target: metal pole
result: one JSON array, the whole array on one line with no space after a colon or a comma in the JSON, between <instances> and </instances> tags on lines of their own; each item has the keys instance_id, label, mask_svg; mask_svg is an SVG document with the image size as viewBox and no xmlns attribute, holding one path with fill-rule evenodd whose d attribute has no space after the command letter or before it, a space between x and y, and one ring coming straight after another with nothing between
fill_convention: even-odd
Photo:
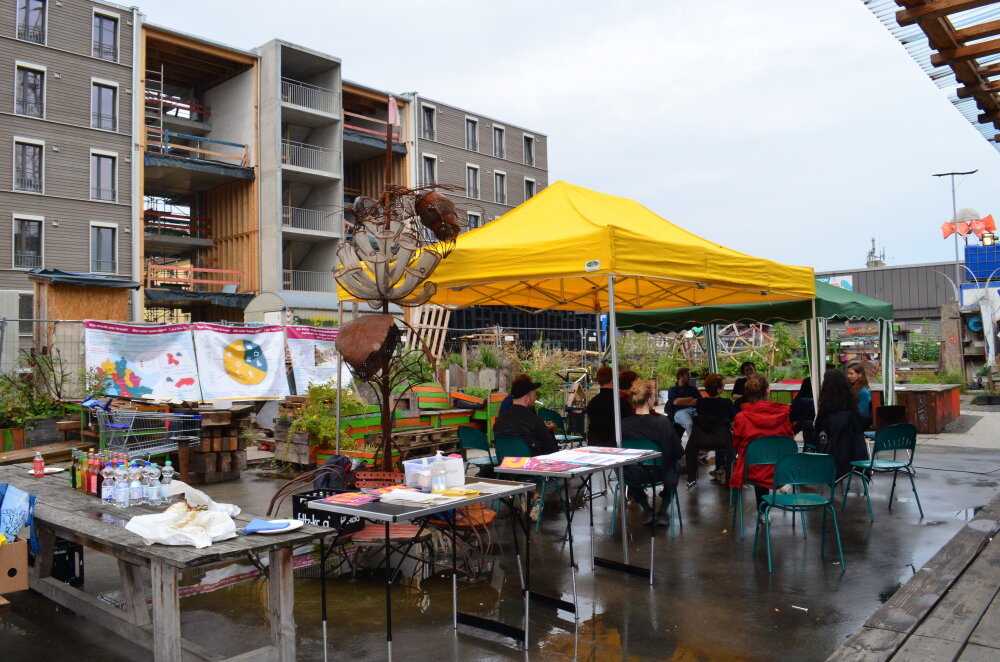
<instances>
[{"instance_id":1,"label":"metal pole","mask_svg":"<svg viewBox=\"0 0 1000 662\"><path fill-rule=\"evenodd\" d=\"M614 430L614 439L616 447L621 447L621 411L618 357L616 333L617 329L616 323L614 279L613 274L608 274L608 342L611 350ZM624 563L628 564L629 560L628 530L627 521L625 485L620 467L618 473L619 488L618 493L619 505L622 516L621 525Z\"/></svg>"},{"instance_id":2,"label":"metal pole","mask_svg":"<svg viewBox=\"0 0 1000 662\"><path fill-rule=\"evenodd\" d=\"M955 175L970 175L979 171L977 170L962 172L950 172L933 174L934 177L942 177L946 176L950 177L951 183L952 204L953 212L952 223L957 225L957 211L955 181ZM961 278L958 233L954 233L955 243L955 278L956 286L960 288ZM957 295L956 300L961 301L960 295Z\"/></svg>"},{"instance_id":3,"label":"metal pole","mask_svg":"<svg viewBox=\"0 0 1000 662\"><path fill-rule=\"evenodd\" d=\"M336 378L337 384L336 405L337 409L336 414L336 424L335 447L336 453L340 454L341 428L341 393L344 386L342 382L343 358L339 350L337 353L337 374ZM338 335L343 323L343 306L342 301L338 301Z\"/></svg>"}]
</instances>

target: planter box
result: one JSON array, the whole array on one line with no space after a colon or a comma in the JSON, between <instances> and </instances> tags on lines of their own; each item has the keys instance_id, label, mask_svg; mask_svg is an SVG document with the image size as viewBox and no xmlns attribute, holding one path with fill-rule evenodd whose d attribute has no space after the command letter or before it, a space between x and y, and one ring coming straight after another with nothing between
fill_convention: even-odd
<instances>
[{"instance_id":1,"label":"planter box","mask_svg":"<svg viewBox=\"0 0 1000 662\"><path fill-rule=\"evenodd\" d=\"M20 450L24 448L24 428L9 428L7 429L0 429L0 450L7 451Z\"/></svg>"},{"instance_id":2,"label":"planter box","mask_svg":"<svg viewBox=\"0 0 1000 662\"><path fill-rule=\"evenodd\" d=\"M54 417L49 418L31 419L25 422L25 434L26 446L31 447L61 442L62 436L58 429L58 419Z\"/></svg>"},{"instance_id":3,"label":"planter box","mask_svg":"<svg viewBox=\"0 0 1000 662\"><path fill-rule=\"evenodd\" d=\"M274 444L274 451L275 459L282 461L305 465L311 463L310 454L310 446L307 444L299 444L276 440Z\"/></svg>"}]
</instances>

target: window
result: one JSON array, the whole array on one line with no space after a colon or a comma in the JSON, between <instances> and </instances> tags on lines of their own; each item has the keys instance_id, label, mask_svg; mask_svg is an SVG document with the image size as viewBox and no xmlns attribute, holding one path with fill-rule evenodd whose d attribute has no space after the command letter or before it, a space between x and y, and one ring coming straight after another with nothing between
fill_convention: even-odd
<instances>
[{"instance_id":1,"label":"window","mask_svg":"<svg viewBox=\"0 0 1000 662\"><path fill-rule=\"evenodd\" d=\"M116 257L116 240L117 226L91 223L91 272L98 273L113 273L117 272Z\"/></svg>"},{"instance_id":2,"label":"window","mask_svg":"<svg viewBox=\"0 0 1000 662\"><path fill-rule=\"evenodd\" d=\"M34 318L34 308L33 310L34 298L33 293L20 292L18 302L19 306L18 315L20 319L18 332L20 336L31 336L33 333L33 324L30 320Z\"/></svg>"},{"instance_id":3,"label":"window","mask_svg":"<svg viewBox=\"0 0 1000 662\"><path fill-rule=\"evenodd\" d=\"M94 82L92 86L92 127L111 131L116 131L116 105L117 88L113 86Z\"/></svg>"},{"instance_id":4,"label":"window","mask_svg":"<svg viewBox=\"0 0 1000 662\"><path fill-rule=\"evenodd\" d=\"M467 197L471 198L478 199L480 195L480 174L478 166L468 165L467 168Z\"/></svg>"},{"instance_id":5,"label":"window","mask_svg":"<svg viewBox=\"0 0 1000 662\"><path fill-rule=\"evenodd\" d=\"M527 135L523 135L523 161L525 165L534 166L535 161L534 148L535 141L533 136Z\"/></svg>"},{"instance_id":6,"label":"window","mask_svg":"<svg viewBox=\"0 0 1000 662\"><path fill-rule=\"evenodd\" d=\"M482 226L482 219L481 214L477 213L468 213L468 229L475 229Z\"/></svg>"},{"instance_id":7,"label":"window","mask_svg":"<svg viewBox=\"0 0 1000 662\"><path fill-rule=\"evenodd\" d=\"M493 156L500 158L505 158L505 147L504 143L505 139L505 132L504 127L494 126L493 131Z\"/></svg>"},{"instance_id":8,"label":"window","mask_svg":"<svg viewBox=\"0 0 1000 662\"><path fill-rule=\"evenodd\" d=\"M91 152L91 200L114 201L116 197L116 155Z\"/></svg>"},{"instance_id":9,"label":"window","mask_svg":"<svg viewBox=\"0 0 1000 662\"><path fill-rule=\"evenodd\" d=\"M19 65L16 69L15 94L15 114L40 118L44 116L44 87L45 73L44 69L37 69Z\"/></svg>"},{"instance_id":10,"label":"window","mask_svg":"<svg viewBox=\"0 0 1000 662\"><path fill-rule=\"evenodd\" d=\"M498 171L494 173L495 202L501 204L506 204L507 200L506 189L506 174Z\"/></svg>"},{"instance_id":11,"label":"window","mask_svg":"<svg viewBox=\"0 0 1000 662\"><path fill-rule=\"evenodd\" d=\"M431 140L435 140L436 132L436 110L433 106L422 105L422 137Z\"/></svg>"},{"instance_id":12,"label":"window","mask_svg":"<svg viewBox=\"0 0 1000 662\"><path fill-rule=\"evenodd\" d=\"M44 143L15 142L14 183L14 189L19 191L39 193L43 192L43 157Z\"/></svg>"},{"instance_id":13,"label":"window","mask_svg":"<svg viewBox=\"0 0 1000 662\"><path fill-rule=\"evenodd\" d=\"M423 167L422 172L422 184L425 185L437 184L437 157L430 155L424 155L422 163Z\"/></svg>"},{"instance_id":14,"label":"window","mask_svg":"<svg viewBox=\"0 0 1000 662\"><path fill-rule=\"evenodd\" d=\"M45 44L46 5L44 0L18 0L16 22L16 33L18 39L29 41L40 44Z\"/></svg>"},{"instance_id":15,"label":"window","mask_svg":"<svg viewBox=\"0 0 1000 662\"><path fill-rule=\"evenodd\" d=\"M524 183L524 199L527 200L534 196L536 192L536 184L533 179L525 178Z\"/></svg>"},{"instance_id":16,"label":"window","mask_svg":"<svg viewBox=\"0 0 1000 662\"><path fill-rule=\"evenodd\" d=\"M118 20L114 17L94 12L93 19L93 56L104 60L117 61L117 40Z\"/></svg>"},{"instance_id":17,"label":"window","mask_svg":"<svg viewBox=\"0 0 1000 662\"><path fill-rule=\"evenodd\" d=\"M474 119L466 118L466 146L469 151L478 151L478 121Z\"/></svg>"},{"instance_id":18,"label":"window","mask_svg":"<svg viewBox=\"0 0 1000 662\"><path fill-rule=\"evenodd\" d=\"M13 267L17 269L33 269L42 267L42 230L43 220L39 218L29 217L25 218L14 218L13 239Z\"/></svg>"}]
</instances>

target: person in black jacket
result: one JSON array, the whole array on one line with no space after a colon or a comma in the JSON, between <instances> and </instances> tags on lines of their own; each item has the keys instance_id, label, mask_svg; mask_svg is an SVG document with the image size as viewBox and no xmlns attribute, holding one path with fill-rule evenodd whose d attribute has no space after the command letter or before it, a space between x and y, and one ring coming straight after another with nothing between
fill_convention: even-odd
<instances>
[{"instance_id":1,"label":"person in black jacket","mask_svg":"<svg viewBox=\"0 0 1000 662\"><path fill-rule=\"evenodd\" d=\"M589 445L606 446L613 446L617 445L614 438L613 383L613 373L612 368L605 366L598 369L595 375L601 390L589 402L586 409L588 421L588 441ZM632 415L633 411L630 402L624 398L620 398L620 415L622 419Z\"/></svg>"},{"instance_id":2,"label":"person in black jacket","mask_svg":"<svg viewBox=\"0 0 1000 662\"><path fill-rule=\"evenodd\" d=\"M732 434L731 430L736 411L732 401L721 396L723 385L723 378L717 374L708 374L704 381L704 389L708 396L697 399L696 410L698 415L694 417L692 432L685 449L685 454L688 477L688 490L695 486L698 474L698 452L702 450L714 450L716 455L716 469L710 474L714 483L724 485L727 474L728 449L732 447Z\"/></svg>"},{"instance_id":3,"label":"person in black jacket","mask_svg":"<svg viewBox=\"0 0 1000 662\"><path fill-rule=\"evenodd\" d=\"M493 427L494 434L519 438L526 442L530 448L533 456L553 453L559 450L553 432L555 428L554 423L545 423L536 413L534 407L538 389L542 383L520 380L512 383L511 392L513 403L509 409L497 417Z\"/></svg>"},{"instance_id":4,"label":"person in black jacket","mask_svg":"<svg viewBox=\"0 0 1000 662\"><path fill-rule=\"evenodd\" d=\"M836 465L836 474L838 481L849 473L852 461L865 460L869 458L863 430L867 427L867 422L858 411L855 396L845 375L837 370L827 370L820 391L818 413L816 422L817 442L817 450L833 455Z\"/></svg>"},{"instance_id":5,"label":"person in black jacket","mask_svg":"<svg viewBox=\"0 0 1000 662\"><path fill-rule=\"evenodd\" d=\"M652 467L632 465L626 466L623 470L625 480L632 482L662 482L661 501L659 511L654 515L644 488L629 488L628 495L644 509L644 524L649 524L655 519L658 525L668 525L670 520L668 512L671 494L676 490L679 481L680 471L679 461L684 453L680 438L668 418L664 416L651 415L655 400L655 392L651 381L635 381L630 390L632 404L635 408L636 413L622 421L622 439L648 439L661 446L662 458L662 466Z\"/></svg>"}]
</instances>

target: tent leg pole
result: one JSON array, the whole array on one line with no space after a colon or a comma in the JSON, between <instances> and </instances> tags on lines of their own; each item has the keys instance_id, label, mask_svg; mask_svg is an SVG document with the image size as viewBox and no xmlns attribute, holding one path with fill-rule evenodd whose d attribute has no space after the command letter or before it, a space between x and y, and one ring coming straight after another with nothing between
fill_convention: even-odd
<instances>
[{"instance_id":1,"label":"tent leg pole","mask_svg":"<svg viewBox=\"0 0 1000 662\"><path fill-rule=\"evenodd\" d=\"M620 389L617 344L617 336L614 275L608 274L608 343L611 349L613 401L614 435L614 441L617 448L622 446ZM624 563L629 564L629 553L627 527L627 514L624 509L627 501L622 480L622 475L619 470L620 491L622 519L622 538Z\"/></svg>"}]
</instances>

